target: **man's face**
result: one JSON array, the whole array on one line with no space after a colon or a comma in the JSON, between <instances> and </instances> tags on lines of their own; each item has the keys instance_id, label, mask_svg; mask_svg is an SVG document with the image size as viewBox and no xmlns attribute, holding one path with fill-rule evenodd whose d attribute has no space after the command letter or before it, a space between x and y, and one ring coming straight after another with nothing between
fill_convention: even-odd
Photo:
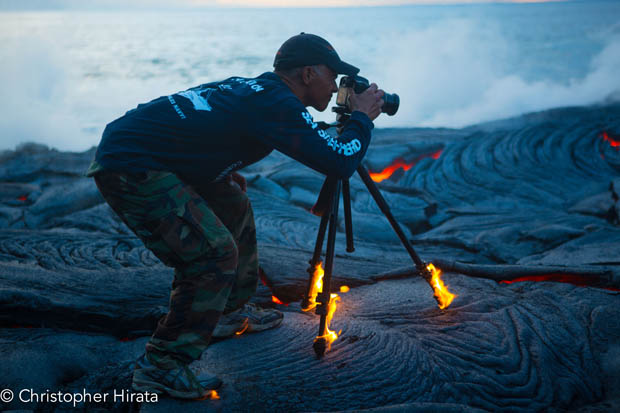
<instances>
[{"instance_id":1,"label":"man's face","mask_svg":"<svg viewBox=\"0 0 620 413\"><path fill-rule=\"evenodd\" d=\"M319 65L313 68L315 74L308 86L309 105L320 111L324 111L327 107L332 97L332 95L338 91L338 87L336 81L338 74L325 65Z\"/></svg>"}]
</instances>

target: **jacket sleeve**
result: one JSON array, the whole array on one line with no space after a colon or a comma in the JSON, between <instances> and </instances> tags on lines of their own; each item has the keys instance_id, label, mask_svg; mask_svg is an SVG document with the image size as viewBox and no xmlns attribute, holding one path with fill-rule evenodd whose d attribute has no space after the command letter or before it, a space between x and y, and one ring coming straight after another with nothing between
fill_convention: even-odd
<instances>
[{"instance_id":1,"label":"jacket sleeve","mask_svg":"<svg viewBox=\"0 0 620 413\"><path fill-rule=\"evenodd\" d=\"M250 121L251 127L250 133L263 143L272 147L309 167L327 175L339 178L349 178L356 170L367 150L370 141L373 124L366 114L357 111L352 113L351 118L340 136L334 137L325 131L320 129L304 106L295 98L289 98L255 111L256 116Z\"/></svg>"}]
</instances>

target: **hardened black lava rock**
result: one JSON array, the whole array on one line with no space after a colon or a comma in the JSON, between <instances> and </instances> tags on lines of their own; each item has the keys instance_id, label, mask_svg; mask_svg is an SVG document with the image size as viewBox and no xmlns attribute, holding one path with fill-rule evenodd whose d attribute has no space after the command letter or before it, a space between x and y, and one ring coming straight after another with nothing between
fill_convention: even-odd
<instances>
[{"instance_id":1,"label":"hardened black lava rock","mask_svg":"<svg viewBox=\"0 0 620 413\"><path fill-rule=\"evenodd\" d=\"M340 212L333 280L334 291L347 284L352 291L342 294L330 328L341 335L318 360L312 346L318 331L318 315L299 310L320 219L310 213L324 177L277 153L244 170L256 218L262 281L254 301L284 310L284 322L279 328L215 342L191 368L212 371L225 381L217 399L190 403L162 397L157 403L80 405L81 411L201 412L206 411L342 411L346 410L448 412L475 411L617 411L620 407L620 236L618 194L620 186L620 149L610 143L620 140L620 104L555 109L461 129L376 129L365 163L370 172L380 172L397 162L408 167L377 184L421 259L443 264L443 280L456 297L448 309L439 309L426 282L415 274L409 257L357 175L350 182L356 252L345 253L344 213ZM144 345L157 320L165 312L173 272L150 254L102 200L92 180L82 176L95 152L64 153L33 143L0 154L0 349L0 389L109 392L129 387L132 363L144 350ZM0 402L1 410L67 411L67 404ZM540 281L503 282L524 277ZM272 296L287 304L274 304Z\"/></svg>"}]
</instances>

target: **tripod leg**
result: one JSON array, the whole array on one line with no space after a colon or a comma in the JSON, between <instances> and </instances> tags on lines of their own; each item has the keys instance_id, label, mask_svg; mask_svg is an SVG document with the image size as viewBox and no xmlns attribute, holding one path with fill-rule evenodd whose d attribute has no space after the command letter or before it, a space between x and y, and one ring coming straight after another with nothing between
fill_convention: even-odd
<instances>
[{"instance_id":1,"label":"tripod leg","mask_svg":"<svg viewBox=\"0 0 620 413\"><path fill-rule=\"evenodd\" d=\"M341 184L339 180L334 194L332 207L330 213L325 266L325 273L323 279L323 288L317 299L320 305L317 306L317 314L321 314L318 338L314 342L314 349L317 357L322 357L327 347L327 319L328 307L331 296L331 280L335 251L335 240L337 228L337 221Z\"/></svg>"},{"instance_id":2,"label":"tripod leg","mask_svg":"<svg viewBox=\"0 0 620 413\"><path fill-rule=\"evenodd\" d=\"M431 275L425 264L416 253L400 226L393 216L387 203L370 177L364 166L360 164L357 169L357 171L375 201L382 212L386 217L415 264L421 275L429 281L431 276Z\"/></svg>"},{"instance_id":3,"label":"tripod leg","mask_svg":"<svg viewBox=\"0 0 620 413\"><path fill-rule=\"evenodd\" d=\"M324 214L321 218L313 255L312 259L309 262L310 265L307 270L309 276L307 288L301 304L302 311L308 311L315 307L316 303L314 297L316 294L314 291L316 282L314 274L318 265L320 264L324 238L330 214Z\"/></svg>"},{"instance_id":4,"label":"tripod leg","mask_svg":"<svg viewBox=\"0 0 620 413\"><path fill-rule=\"evenodd\" d=\"M353 234L351 212L351 206L350 187L348 179L343 179L342 182L343 206L344 210L345 225L346 235L346 251L350 253L355 251L353 238Z\"/></svg>"},{"instance_id":5,"label":"tripod leg","mask_svg":"<svg viewBox=\"0 0 620 413\"><path fill-rule=\"evenodd\" d=\"M322 186L317 200L311 209L311 213L318 216L322 216L329 213L330 209L332 206L332 199L333 193L339 180L327 176Z\"/></svg>"},{"instance_id":6,"label":"tripod leg","mask_svg":"<svg viewBox=\"0 0 620 413\"><path fill-rule=\"evenodd\" d=\"M309 277L306 292L301 303L301 307L303 311L309 311L317 305L315 300L317 293L315 273L316 267L320 264L324 238L331 211L333 204L333 200L338 180L327 176L321 188L319 196L311 212L316 215L321 216L320 224L316 240L312 259L309 262L310 265L307 270Z\"/></svg>"}]
</instances>

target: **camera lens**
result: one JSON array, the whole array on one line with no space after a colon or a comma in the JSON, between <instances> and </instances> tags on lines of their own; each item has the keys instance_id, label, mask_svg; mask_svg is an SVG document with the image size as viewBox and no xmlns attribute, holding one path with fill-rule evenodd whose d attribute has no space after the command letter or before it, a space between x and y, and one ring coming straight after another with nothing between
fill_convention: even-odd
<instances>
[{"instance_id":1,"label":"camera lens","mask_svg":"<svg viewBox=\"0 0 620 413\"><path fill-rule=\"evenodd\" d=\"M382 112L392 117L398 110L400 102L399 96L396 94L391 94L385 93L383 97L384 103L382 107Z\"/></svg>"}]
</instances>

